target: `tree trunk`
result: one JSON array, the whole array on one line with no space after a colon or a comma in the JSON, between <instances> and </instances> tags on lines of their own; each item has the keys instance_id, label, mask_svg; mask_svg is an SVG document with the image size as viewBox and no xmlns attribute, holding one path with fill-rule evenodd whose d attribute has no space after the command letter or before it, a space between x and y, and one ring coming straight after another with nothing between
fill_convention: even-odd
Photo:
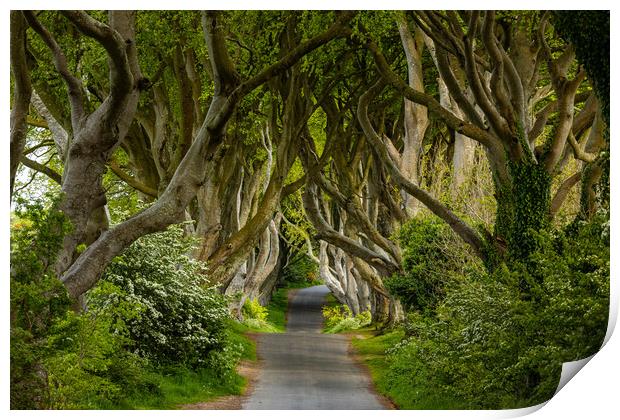
<instances>
[{"instance_id":1,"label":"tree trunk","mask_svg":"<svg viewBox=\"0 0 620 420\"><path fill-rule=\"evenodd\" d=\"M419 170L418 165L424 137L428 124L428 113L427 108L404 98L404 126L403 149L400 161L400 169L404 176L414 184L419 184ZM407 62L409 86L419 91L424 91L422 66L423 32L417 27L414 36L410 33L405 17L398 18L398 27ZM420 202L405 191L401 190L406 213L411 217L415 216L420 208Z\"/></svg>"},{"instance_id":2,"label":"tree trunk","mask_svg":"<svg viewBox=\"0 0 620 420\"><path fill-rule=\"evenodd\" d=\"M495 255L506 261L524 261L536 248L536 240L533 234L547 227L550 221L551 187L551 178L544 166L531 162L512 163L510 170L511 182L506 185L496 186L497 208L495 226ZM487 262L492 266L497 264L497 260L490 255Z\"/></svg>"},{"instance_id":3,"label":"tree trunk","mask_svg":"<svg viewBox=\"0 0 620 420\"><path fill-rule=\"evenodd\" d=\"M26 120L31 99L32 89L29 70L26 59L26 31L27 25L21 12L19 11L11 11L10 16L10 57L11 71L14 79L13 102L10 117L10 199L12 199L15 178L26 140L26 133L27 129Z\"/></svg>"}]
</instances>

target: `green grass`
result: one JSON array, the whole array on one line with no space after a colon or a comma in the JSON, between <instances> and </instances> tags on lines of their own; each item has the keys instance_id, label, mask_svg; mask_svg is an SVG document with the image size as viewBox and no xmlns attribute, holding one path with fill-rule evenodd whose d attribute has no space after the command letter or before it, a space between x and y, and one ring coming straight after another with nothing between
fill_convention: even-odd
<instances>
[{"instance_id":1,"label":"green grass","mask_svg":"<svg viewBox=\"0 0 620 420\"><path fill-rule=\"evenodd\" d=\"M208 369L200 369L193 371L183 367L164 367L157 370L145 368L140 374L136 384L127 387L127 392L124 398L114 403L104 400L98 402L98 409L175 409L182 405L209 401L221 396L234 395L240 395L244 392L247 380L237 373L232 371L226 378L219 377L215 371ZM231 320L228 329L231 344L242 346L241 360L256 360L256 343L243 334L250 330L241 323Z\"/></svg>"},{"instance_id":2,"label":"green grass","mask_svg":"<svg viewBox=\"0 0 620 420\"><path fill-rule=\"evenodd\" d=\"M256 343L245 335L246 332L253 332L252 330L243 324L237 321L231 320L229 322L229 335L231 343L241 345L242 349L241 359L255 361L256 359Z\"/></svg>"},{"instance_id":3,"label":"green grass","mask_svg":"<svg viewBox=\"0 0 620 420\"><path fill-rule=\"evenodd\" d=\"M286 329L286 317L288 302L288 297L289 288L279 288L274 292L270 301L267 307L268 310L267 321L276 328L278 332L284 332Z\"/></svg>"},{"instance_id":4,"label":"green grass","mask_svg":"<svg viewBox=\"0 0 620 420\"><path fill-rule=\"evenodd\" d=\"M150 389L139 389L129 393L125 398L112 406L103 403L100 409L178 409L180 405L205 402L221 396L232 395L239 395L244 391L246 384L246 379L236 373L224 380L220 379L212 370L202 369L195 371L182 368L169 368L162 372L145 372L146 379L151 385Z\"/></svg>"},{"instance_id":5,"label":"green grass","mask_svg":"<svg viewBox=\"0 0 620 420\"><path fill-rule=\"evenodd\" d=\"M411 377L410 372L393 369L394 361L386 358L386 350L400 342L404 337L403 329L395 329L380 335L373 336L373 326L356 331L365 338L353 338L352 343L357 352L361 356L362 362L368 366L377 391L391 399L399 409L453 409L464 408L462 403L430 387L423 377Z\"/></svg>"}]
</instances>

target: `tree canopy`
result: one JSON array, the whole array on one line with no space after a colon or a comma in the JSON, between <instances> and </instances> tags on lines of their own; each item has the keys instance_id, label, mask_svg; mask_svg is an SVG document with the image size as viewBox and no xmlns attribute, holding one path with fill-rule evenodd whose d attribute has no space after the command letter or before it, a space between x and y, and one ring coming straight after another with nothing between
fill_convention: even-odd
<instances>
[{"instance_id":1,"label":"tree canopy","mask_svg":"<svg viewBox=\"0 0 620 420\"><path fill-rule=\"evenodd\" d=\"M268 301L282 273L303 259L311 262L336 298L356 315L369 310L374 321L389 326L415 311L448 311L460 306L446 279L467 276L449 255L495 279L501 270L519 271L517 289L525 301L538 300L546 281L536 260L549 252L548 236L609 218L609 12L483 11L11 11L11 86L11 201L28 201L49 191L59 197L53 201L69 222L52 269L73 300L79 303L135 241L180 223L185 236L198 242L191 256L201 262L200 286L213 287L233 300L230 310L240 318L245 301ZM512 292L496 289L487 292L498 299ZM428 275L428 262L437 270ZM447 310L440 302L454 302Z\"/></svg>"}]
</instances>

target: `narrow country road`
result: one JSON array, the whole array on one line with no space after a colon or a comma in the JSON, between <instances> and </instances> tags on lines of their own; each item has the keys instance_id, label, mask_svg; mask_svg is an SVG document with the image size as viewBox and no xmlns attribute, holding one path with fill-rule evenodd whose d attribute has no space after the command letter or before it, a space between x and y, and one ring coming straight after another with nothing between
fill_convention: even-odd
<instances>
[{"instance_id":1,"label":"narrow country road","mask_svg":"<svg viewBox=\"0 0 620 420\"><path fill-rule=\"evenodd\" d=\"M242 409L380 409L384 408L376 397L369 389L369 379L348 355L348 340L346 336L321 334L322 322L321 308L329 291L326 286L317 286L299 290L289 303L287 332L283 334L260 334L258 340L258 354L263 363L253 393L247 397Z\"/></svg>"}]
</instances>

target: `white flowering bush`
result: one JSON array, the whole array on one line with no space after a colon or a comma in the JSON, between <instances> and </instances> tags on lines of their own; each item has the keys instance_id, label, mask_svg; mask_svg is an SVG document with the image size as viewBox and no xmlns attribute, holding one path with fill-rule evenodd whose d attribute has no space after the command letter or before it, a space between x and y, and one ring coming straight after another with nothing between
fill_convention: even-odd
<instances>
[{"instance_id":1,"label":"white flowering bush","mask_svg":"<svg viewBox=\"0 0 620 420\"><path fill-rule=\"evenodd\" d=\"M139 311L140 315L124 320L129 337L132 341L131 350L157 364L179 364L194 368L209 367L229 371L234 364L239 352L230 346L227 339L227 320L229 316L225 299L215 288L206 288L205 265L190 256L194 242L183 237L183 228L176 226L164 232L149 235L138 240L111 263L103 277L103 284L110 283L121 289L123 293L92 293L89 305L117 305L119 301L131 302Z\"/></svg>"}]
</instances>

